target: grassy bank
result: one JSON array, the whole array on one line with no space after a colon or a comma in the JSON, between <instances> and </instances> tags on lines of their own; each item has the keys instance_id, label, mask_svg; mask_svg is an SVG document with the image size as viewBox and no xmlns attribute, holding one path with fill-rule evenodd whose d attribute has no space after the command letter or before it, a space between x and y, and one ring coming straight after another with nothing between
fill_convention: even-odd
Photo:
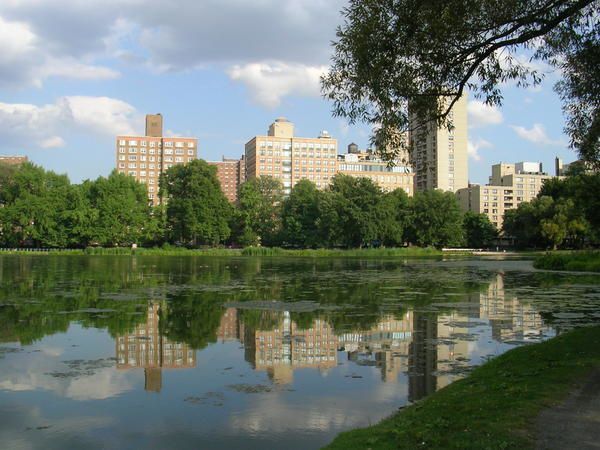
<instances>
[{"instance_id":1,"label":"grassy bank","mask_svg":"<svg viewBox=\"0 0 600 450\"><path fill-rule=\"evenodd\" d=\"M387 248L353 249L346 250L338 249L289 249L262 247L249 247L242 249L212 248L202 249L190 249L175 247L157 248L138 248L134 250L127 248L98 248L55 250L3 250L0 254L38 254L61 255L130 255L183 256L226 256L273 257L301 257L314 258L325 257L360 258L411 257L432 257L441 256L443 252L433 248L420 248L416 247L402 248ZM471 252L452 252L452 255L469 254Z\"/></svg>"},{"instance_id":2,"label":"grassy bank","mask_svg":"<svg viewBox=\"0 0 600 450\"><path fill-rule=\"evenodd\" d=\"M571 387L594 368L600 366L600 327L579 329L542 343L514 349L494 359L473 371L471 375L437 392L421 402L412 405L374 426L342 433L326 449L392 449L439 448L480 449L532 448L534 444L531 432L532 423L540 410L564 398Z\"/></svg>"},{"instance_id":3,"label":"grassy bank","mask_svg":"<svg viewBox=\"0 0 600 450\"><path fill-rule=\"evenodd\" d=\"M575 252L547 253L536 258L533 264L535 268L550 270L581 271L600 272L600 251L593 252Z\"/></svg>"}]
</instances>

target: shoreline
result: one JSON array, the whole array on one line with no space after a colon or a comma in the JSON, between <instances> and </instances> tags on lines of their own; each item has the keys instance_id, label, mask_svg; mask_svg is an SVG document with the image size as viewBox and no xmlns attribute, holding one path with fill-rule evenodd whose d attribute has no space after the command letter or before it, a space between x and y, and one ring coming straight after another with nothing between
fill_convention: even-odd
<instances>
[{"instance_id":1,"label":"shoreline","mask_svg":"<svg viewBox=\"0 0 600 450\"><path fill-rule=\"evenodd\" d=\"M474 369L468 376L451 384L428 397L397 412L373 426L352 430L339 434L325 449L452 448L472 449L487 448L533 448L536 443L536 420L540 413L560 403L595 371L600 367L600 326L573 330L544 342L512 349Z\"/></svg>"}]
</instances>

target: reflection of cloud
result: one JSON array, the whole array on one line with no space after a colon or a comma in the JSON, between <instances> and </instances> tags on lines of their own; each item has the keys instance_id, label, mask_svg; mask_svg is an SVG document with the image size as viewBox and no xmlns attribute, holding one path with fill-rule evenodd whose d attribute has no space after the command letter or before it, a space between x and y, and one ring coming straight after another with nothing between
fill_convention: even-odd
<instances>
[{"instance_id":1,"label":"reflection of cloud","mask_svg":"<svg viewBox=\"0 0 600 450\"><path fill-rule=\"evenodd\" d=\"M94 417L90 416L81 416L79 411L73 412L70 418L67 414L46 416L42 408L38 406L28 406L20 404L10 406L10 415L0 406L0 413L2 417L0 424L0 432L2 448L19 449L41 448L46 449L82 448L89 450L105 447L104 443L93 437L87 437L86 434L93 430L110 427L114 422L114 418L103 416ZM37 430L36 427L50 427L50 430ZM50 433L46 432L55 429L61 430L57 433Z\"/></svg>"},{"instance_id":2,"label":"reflection of cloud","mask_svg":"<svg viewBox=\"0 0 600 450\"><path fill-rule=\"evenodd\" d=\"M316 396L300 401L287 398L282 394L275 392L253 397L252 405L241 415L232 416L228 425L233 433L280 433L288 431L317 432L346 429L361 426L377 421L390 414L402 398L406 398L406 391L398 389L399 385L394 383L387 385L382 383L374 390L363 391L359 389L348 398L341 396L330 397L326 396ZM357 398L362 395L368 396L361 404L361 408L357 408Z\"/></svg>"},{"instance_id":3,"label":"reflection of cloud","mask_svg":"<svg viewBox=\"0 0 600 450\"><path fill-rule=\"evenodd\" d=\"M103 367L95 369L88 375L86 370L75 371L56 359L56 356L62 355L62 349L49 347L38 353L29 353L26 358L12 359L12 363L3 362L2 374L3 378L0 382L0 390L15 391L25 391L42 390L51 391L58 395L75 400L93 400L113 397L133 389L133 384L127 372L118 371L113 367Z\"/></svg>"}]
</instances>

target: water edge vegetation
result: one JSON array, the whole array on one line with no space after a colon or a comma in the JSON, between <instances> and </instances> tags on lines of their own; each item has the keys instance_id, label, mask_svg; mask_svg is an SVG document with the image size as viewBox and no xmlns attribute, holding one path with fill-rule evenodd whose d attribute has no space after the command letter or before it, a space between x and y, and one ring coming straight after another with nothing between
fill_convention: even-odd
<instances>
[{"instance_id":1,"label":"water edge vegetation","mask_svg":"<svg viewBox=\"0 0 600 450\"><path fill-rule=\"evenodd\" d=\"M475 369L467 378L457 381L373 426L342 433L325 449L359 449L370 448L385 449L444 448L476 449L487 448L534 448L533 422L540 411L562 400L575 385L594 369L600 366L600 326L577 329L544 342L513 349Z\"/></svg>"}]
</instances>

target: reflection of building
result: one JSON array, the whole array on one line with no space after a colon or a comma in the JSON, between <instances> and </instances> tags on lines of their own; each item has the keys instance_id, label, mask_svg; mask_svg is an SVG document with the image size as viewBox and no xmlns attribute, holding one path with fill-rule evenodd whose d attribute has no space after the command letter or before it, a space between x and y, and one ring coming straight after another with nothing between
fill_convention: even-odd
<instances>
[{"instance_id":1,"label":"reflection of building","mask_svg":"<svg viewBox=\"0 0 600 450\"><path fill-rule=\"evenodd\" d=\"M271 378L277 383L290 383L293 377L293 370L308 367L323 369L331 368L337 366L337 348L338 340L331 326L325 321L321 319L314 319L310 328L302 329L291 319L290 312L276 313L276 320L272 330L253 330L247 327L245 336L246 358L257 370L266 370Z\"/></svg>"},{"instance_id":2,"label":"reflection of building","mask_svg":"<svg viewBox=\"0 0 600 450\"><path fill-rule=\"evenodd\" d=\"M525 341L538 339L546 331L550 328L544 325L541 315L531 304L523 302L514 296L506 295L504 288L504 277L503 273L498 273L486 292L480 293L480 309L479 314L481 318L489 319L492 330L492 336L496 341L504 342L512 340Z\"/></svg>"},{"instance_id":3,"label":"reflection of building","mask_svg":"<svg viewBox=\"0 0 600 450\"><path fill-rule=\"evenodd\" d=\"M190 348L186 344L173 342L161 335L159 326L161 310L163 307L161 302L149 302L146 322L137 326L132 332L126 335L117 337L116 344L117 369L145 368L145 390L159 392L162 386L162 369L192 368L196 365L196 352Z\"/></svg>"},{"instance_id":4,"label":"reflection of building","mask_svg":"<svg viewBox=\"0 0 600 450\"><path fill-rule=\"evenodd\" d=\"M147 185L149 201L155 205L159 203L159 182L161 174L173 165L187 163L197 158L197 138L164 137L162 131L162 115L146 115L146 129L145 136L116 136L116 165L118 172L132 176L138 181Z\"/></svg>"},{"instance_id":5,"label":"reflection of building","mask_svg":"<svg viewBox=\"0 0 600 450\"><path fill-rule=\"evenodd\" d=\"M436 341L438 328L437 325L437 316L434 314L414 313L413 320L413 338L409 346L409 369L408 373L409 391L409 401L413 402L422 398L434 392L437 387L436 375L437 365L437 352L438 346Z\"/></svg>"},{"instance_id":6,"label":"reflection of building","mask_svg":"<svg viewBox=\"0 0 600 450\"><path fill-rule=\"evenodd\" d=\"M217 331L217 340L222 341L239 340L243 329L243 325L238 319L237 308L227 308L224 313L221 319L220 325Z\"/></svg>"},{"instance_id":7,"label":"reflection of building","mask_svg":"<svg viewBox=\"0 0 600 450\"><path fill-rule=\"evenodd\" d=\"M401 319L397 319L392 316L383 317L374 327L369 330L341 334L338 338L340 349L348 352L348 358L363 364L373 364L381 369L382 379L386 381L395 381L402 368L402 359L408 356L410 343L413 337L413 312L406 312Z\"/></svg>"}]
</instances>

